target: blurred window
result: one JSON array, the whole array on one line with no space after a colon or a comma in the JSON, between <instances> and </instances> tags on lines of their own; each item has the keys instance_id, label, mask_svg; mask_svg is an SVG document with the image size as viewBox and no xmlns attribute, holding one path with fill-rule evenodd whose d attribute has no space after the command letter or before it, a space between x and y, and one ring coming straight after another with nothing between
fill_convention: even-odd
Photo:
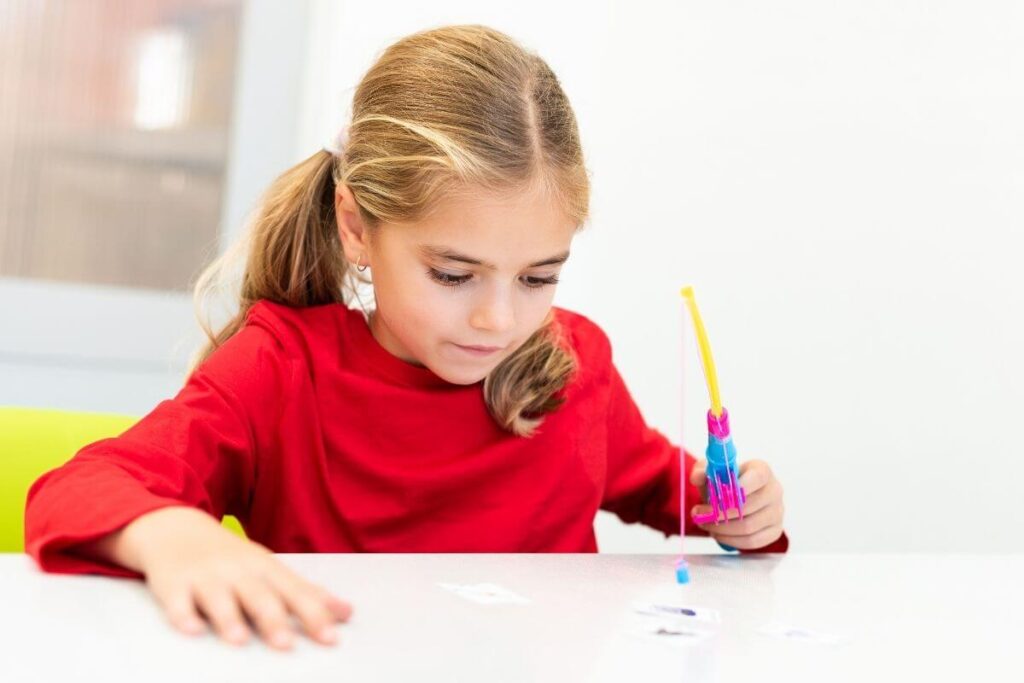
<instances>
[{"instance_id":1,"label":"blurred window","mask_svg":"<svg viewBox=\"0 0 1024 683\"><path fill-rule=\"evenodd\" d=\"M222 212L242 6L240 0L148 0L139 3L116 0L0 0L0 276L184 291L202 266L216 254Z\"/></svg>"}]
</instances>

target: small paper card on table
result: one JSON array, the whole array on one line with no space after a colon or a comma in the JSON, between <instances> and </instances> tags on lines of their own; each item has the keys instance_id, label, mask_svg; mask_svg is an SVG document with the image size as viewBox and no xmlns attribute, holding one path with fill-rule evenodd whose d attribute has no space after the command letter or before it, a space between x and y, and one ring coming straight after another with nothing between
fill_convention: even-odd
<instances>
[{"instance_id":1,"label":"small paper card on table","mask_svg":"<svg viewBox=\"0 0 1024 683\"><path fill-rule=\"evenodd\" d=\"M636 612L647 615L665 617L673 617L685 621L692 621L716 624L721 621L718 611L713 609L689 605L649 602L635 602L632 607Z\"/></svg>"},{"instance_id":2,"label":"small paper card on table","mask_svg":"<svg viewBox=\"0 0 1024 683\"><path fill-rule=\"evenodd\" d=\"M481 604L528 604L529 600L504 587L491 583L463 584L438 583L439 586L467 600Z\"/></svg>"},{"instance_id":3,"label":"small paper card on table","mask_svg":"<svg viewBox=\"0 0 1024 683\"><path fill-rule=\"evenodd\" d=\"M714 630L709 630L691 622L687 622L675 617L669 617L647 615L636 618L627 623L626 631L629 635L653 642L658 642L666 644L688 644L699 643L715 635Z\"/></svg>"},{"instance_id":4,"label":"small paper card on table","mask_svg":"<svg viewBox=\"0 0 1024 683\"><path fill-rule=\"evenodd\" d=\"M773 622L758 628L758 633L772 637L788 640L831 646L843 643L847 639L838 635L816 631L779 622Z\"/></svg>"}]
</instances>

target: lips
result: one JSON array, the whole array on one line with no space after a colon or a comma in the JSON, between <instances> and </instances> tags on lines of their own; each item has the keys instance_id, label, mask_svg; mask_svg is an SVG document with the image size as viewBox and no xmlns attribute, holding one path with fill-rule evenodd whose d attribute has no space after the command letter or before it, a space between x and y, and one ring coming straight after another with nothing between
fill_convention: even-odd
<instances>
[{"instance_id":1,"label":"lips","mask_svg":"<svg viewBox=\"0 0 1024 683\"><path fill-rule=\"evenodd\" d=\"M496 353L505 347L494 346L472 345L464 345L453 343L455 347L466 353L476 356L487 356Z\"/></svg>"}]
</instances>

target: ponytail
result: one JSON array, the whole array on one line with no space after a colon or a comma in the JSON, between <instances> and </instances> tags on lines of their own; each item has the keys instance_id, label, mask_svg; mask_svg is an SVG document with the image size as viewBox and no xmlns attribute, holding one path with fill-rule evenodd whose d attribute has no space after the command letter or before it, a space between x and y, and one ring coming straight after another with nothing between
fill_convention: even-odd
<instances>
[{"instance_id":1,"label":"ponytail","mask_svg":"<svg viewBox=\"0 0 1024 683\"><path fill-rule=\"evenodd\" d=\"M241 328L252 305L262 299L293 307L304 307L345 301L343 282L349 266L343 257L336 224L334 205L335 183L333 178L335 159L329 152L320 151L281 174L267 190L246 240L212 263L198 278L194 292L197 316L208 340L193 359L193 368L197 367L217 348ZM237 313L215 333L208 308L216 294L232 284L232 273L242 257L246 262L241 279Z\"/></svg>"}]
</instances>

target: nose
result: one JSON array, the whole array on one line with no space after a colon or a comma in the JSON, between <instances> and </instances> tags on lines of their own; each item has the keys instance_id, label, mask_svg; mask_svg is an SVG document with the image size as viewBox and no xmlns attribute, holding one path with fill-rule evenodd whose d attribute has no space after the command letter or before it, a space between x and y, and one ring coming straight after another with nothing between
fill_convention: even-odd
<instances>
[{"instance_id":1,"label":"nose","mask_svg":"<svg viewBox=\"0 0 1024 683\"><path fill-rule=\"evenodd\" d=\"M475 329L483 331L502 333L514 329L515 321L514 308L510 292L494 291L489 293L479 302L475 306L470 317L470 325Z\"/></svg>"}]
</instances>

